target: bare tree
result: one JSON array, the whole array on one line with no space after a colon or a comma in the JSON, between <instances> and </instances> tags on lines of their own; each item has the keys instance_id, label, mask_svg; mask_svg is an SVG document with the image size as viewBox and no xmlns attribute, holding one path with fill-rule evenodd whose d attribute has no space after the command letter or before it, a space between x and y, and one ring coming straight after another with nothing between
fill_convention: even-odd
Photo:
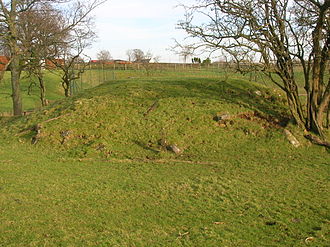
<instances>
[{"instance_id":1,"label":"bare tree","mask_svg":"<svg viewBox=\"0 0 330 247\"><path fill-rule=\"evenodd\" d=\"M193 47L186 45L182 46L181 46L179 51L176 53L179 54L183 59L185 64L186 63L187 63L188 58L192 56L194 52L193 49L194 51Z\"/></svg>"},{"instance_id":2,"label":"bare tree","mask_svg":"<svg viewBox=\"0 0 330 247\"><path fill-rule=\"evenodd\" d=\"M73 51L66 53L61 54L61 59L53 59L52 61L61 72L62 86L63 87L65 96L68 97L72 95L74 91L74 87L76 86L75 82L79 79L84 72L89 62L85 62L83 58L81 57L84 57L90 60L90 58L82 54L82 52L84 48L82 47L81 49L77 49L75 54L71 53Z\"/></svg>"},{"instance_id":3,"label":"bare tree","mask_svg":"<svg viewBox=\"0 0 330 247\"><path fill-rule=\"evenodd\" d=\"M22 115L22 103L20 91L20 77L22 69L20 65L21 63L19 42L18 35L19 37L19 32L17 20L19 14L29 10L38 2L40 2L36 0L26 1L15 0L7 1L0 0L0 18L1 28L3 32L0 34L2 40L6 42L6 46L8 47L11 59L10 62L12 92L13 107L14 115Z\"/></svg>"},{"instance_id":4,"label":"bare tree","mask_svg":"<svg viewBox=\"0 0 330 247\"><path fill-rule=\"evenodd\" d=\"M26 11L19 15L18 22L20 34L19 38L21 46L21 50L24 55L22 57L24 68L24 70L28 72L28 76L31 80L30 88L35 85L39 86L41 103L44 107L48 102L46 98L46 88L44 79L44 75L48 56L52 55L52 49L50 49L54 44L62 42L63 35L61 33L61 26L60 24L63 19L59 11L49 4L44 4L35 7L33 10ZM38 81L36 84L33 77L36 77Z\"/></svg>"},{"instance_id":5,"label":"bare tree","mask_svg":"<svg viewBox=\"0 0 330 247\"><path fill-rule=\"evenodd\" d=\"M143 55L144 53L143 57L141 57L139 61L142 65L146 72L147 76L150 76L151 69L152 67L150 63L151 59L153 58L153 54L149 51L146 53L143 52Z\"/></svg>"},{"instance_id":6,"label":"bare tree","mask_svg":"<svg viewBox=\"0 0 330 247\"><path fill-rule=\"evenodd\" d=\"M179 27L186 31L189 37L195 40L193 45L211 50L222 50L239 62L252 54L261 58L263 70L270 78L278 86L285 92L291 113L298 124L308 130L323 136L325 112L329 109L330 93L330 80L326 81L326 70L329 63L330 51L330 0L249 0L245 1L237 0L230 1L220 0L199 0L192 6L186 6L187 13L184 20L179 22ZM295 75L294 64L297 60L302 65L304 76L305 88L308 100L304 103L298 92L298 86ZM202 24L194 22L194 17L201 14L209 20Z\"/></svg>"},{"instance_id":7,"label":"bare tree","mask_svg":"<svg viewBox=\"0 0 330 247\"><path fill-rule=\"evenodd\" d=\"M157 55L159 56L155 56L152 58L154 63L160 63L161 57L162 56Z\"/></svg>"},{"instance_id":8,"label":"bare tree","mask_svg":"<svg viewBox=\"0 0 330 247\"><path fill-rule=\"evenodd\" d=\"M108 62L111 61L112 58L110 52L107 50L103 50L99 51L97 55L97 59L102 63Z\"/></svg>"},{"instance_id":9,"label":"bare tree","mask_svg":"<svg viewBox=\"0 0 330 247\"><path fill-rule=\"evenodd\" d=\"M84 54L85 49L89 47L94 40L96 36L93 17L90 14L93 10L106 0L91 0L93 1L82 2L78 1L71 4L69 8L62 12L63 19L61 31L62 37L62 42L52 45L53 55L48 57L62 73L62 85L66 97L70 96L72 93L71 89L77 79L84 73L87 63L83 62L85 60L90 58Z\"/></svg>"},{"instance_id":10,"label":"bare tree","mask_svg":"<svg viewBox=\"0 0 330 247\"><path fill-rule=\"evenodd\" d=\"M153 58L153 54L149 51L145 52L140 49L132 49L134 50L129 50L129 54L131 55L131 59L136 63L138 63L142 65L142 66L145 70L148 76L150 75L151 67L150 62ZM157 56L156 59L157 61Z\"/></svg>"},{"instance_id":11,"label":"bare tree","mask_svg":"<svg viewBox=\"0 0 330 247\"><path fill-rule=\"evenodd\" d=\"M183 58L185 64L187 62L188 58L193 56L195 51L196 47L195 48L193 44L186 45L188 44L182 44L176 40L175 41L175 45L172 47L171 48L172 51L178 55Z\"/></svg>"},{"instance_id":12,"label":"bare tree","mask_svg":"<svg viewBox=\"0 0 330 247\"><path fill-rule=\"evenodd\" d=\"M133 60L133 50L130 49L126 51L126 54L129 62L132 62Z\"/></svg>"},{"instance_id":13,"label":"bare tree","mask_svg":"<svg viewBox=\"0 0 330 247\"><path fill-rule=\"evenodd\" d=\"M152 51L147 51L146 54L145 52L142 60L142 63L150 63L151 59L154 57L152 53L150 52Z\"/></svg>"},{"instance_id":14,"label":"bare tree","mask_svg":"<svg viewBox=\"0 0 330 247\"><path fill-rule=\"evenodd\" d=\"M77 32L83 33L85 29L80 28L90 19L89 15L91 11L106 0L89 0L82 2L74 0L61 1L37 0L12 0L8 1L0 0L0 20L1 30L5 31L0 33L0 37L2 41L8 47L10 55L10 63L12 91L13 107L14 115L22 115L22 105L20 85L21 73L26 64L33 60L29 59L25 59L32 54L30 53L27 54L23 42L21 35L22 34L19 19L24 13L31 11L38 11L37 7L44 4L51 4L56 7L63 17L63 20L58 20L61 25L60 34L64 37L72 37L72 33ZM48 46L48 51L52 53L50 57L54 57L60 46L56 43ZM46 20L43 24L46 26L50 20ZM34 21L29 24L35 25ZM68 43L72 43L75 40L72 40ZM65 43L69 42L68 38ZM59 6L63 3L63 7ZM68 47L67 44L64 46Z\"/></svg>"},{"instance_id":15,"label":"bare tree","mask_svg":"<svg viewBox=\"0 0 330 247\"><path fill-rule=\"evenodd\" d=\"M142 60L146 59L145 53L140 49L133 49L132 52L132 60L135 62L142 62Z\"/></svg>"},{"instance_id":16,"label":"bare tree","mask_svg":"<svg viewBox=\"0 0 330 247\"><path fill-rule=\"evenodd\" d=\"M92 26L88 22L84 22L87 24L86 29L83 29L80 25L80 28L71 30L69 34L62 44L60 44L55 48L55 52L53 56L47 58L61 71L62 85L66 97L70 97L72 93L71 89L75 81L84 73L87 63L85 63L83 57L84 57L90 60L88 56L84 55L84 50L89 47L95 36L95 34L92 30Z\"/></svg>"}]
</instances>

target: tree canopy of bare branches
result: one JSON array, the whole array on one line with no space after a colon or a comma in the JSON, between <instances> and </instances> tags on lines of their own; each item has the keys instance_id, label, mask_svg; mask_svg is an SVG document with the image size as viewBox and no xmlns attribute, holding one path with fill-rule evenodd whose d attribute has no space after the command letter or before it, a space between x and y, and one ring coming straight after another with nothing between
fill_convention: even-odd
<instances>
[{"instance_id":1,"label":"tree canopy of bare branches","mask_svg":"<svg viewBox=\"0 0 330 247\"><path fill-rule=\"evenodd\" d=\"M194 50L197 48L192 45L183 45L178 42L175 43L177 44L173 47L172 48L173 51L181 57L183 58L185 64L187 62L188 58L194 55Z\"/></svg>"},{"instance_id":2,"label":"tree canopy of bare branches","mask_svg":"<svg viewBox=\"0 0 330 247\"><path fill-rule=\"evenodd\" d=\"M19 45L21 53L21 68L28 72L28 77L32 80L29 89L36 84L40 90L40 99L43 106L47 105L46 92L46 88L44 78L45 69L47 68L46 63L49 56L53 55L53 47L58 43L63 43L63 35L61 31L61 23L63 19L60 12L51 5L47 3L44 3L36 6L31 10L20 13L18 17L19 41ZM34 82L35 78L37 79L38 83Z\"/></svg>"},{"instance_id":3,"label":"tree canopy of bare branches","mask_svg":"<svg viewBox=\"0 0 330 247\"><path fill-rule=\"evenodd\" d=\"M329 72L330 44L330 0L234 0L230 1L222 0L197 0L195 5L185 6L186 12L185 19L178 23L179 27L187 32L193 46L211 50L220 50L230 56L238 63L250 56L258 57L263 71L271 78L273 82L285 92L291 113L294 118L299 125L322 136L325 127L330 127L324 123L327 111L329 117L330 83L326 76ZM302 66L304 77L304 86L307 96L307 100L302 99L298 92L298 85L295 74L294 65L297 61Z\"/></svg>"},{"instance_id":4,"label":"tree canopy of bare branches","mask_svg":"<svg viewBox=\"0 0 330 247\"><path fill-rule=\"evenodd\" d=\"M107 50L103 50L99 51L97 55L97 59L102 63L109 62L112 58L112 57L109 51Z\"/></svg>"},{"instance_id":5,"label":"tree canopy of bare branches","mask_svg":"<svg viewBox=\"0 0 330 247\"><path fill-rule=\"evenodd\" d=\"M74 2L61 12L63 19L61 23L60 36L60 42L54 42L50 49L51 51L47 58L49 60L61 71L62 79L62 86L67 97L71 95L70 89L75 80L79 79L86 67L84 60L91 60L88 56L84 54L86 48L90 47L96 36L94 25L93 17L90 15L91 11L105 1L103 0L92 0L94 1L80 2L81 1Z\"/></svg>"},{"instance_id":6,"label":"tree canopy of bare branches","mask_svg":"<svg viewBox=\"0 0 330 247\"><path fill-rule=\"evenodd\" d=\"M41 69L42 61L46 59L51 59L54 61L65 54L66 57L78 57L82 53L82 49L88 46L95 35L92 24L93 20L89 13L106 0L88 0L84 1L74 0L68 0L64 1L58 0L51 1L47 0L0 0L0 32L1 45L7 48L10 58L10 62L13 108L14 115L22 115L22 105L20 85L21 73L23 69L29 68L29 71L41 76ZM68 55L69 51L72 54Z\"/></svg>"},{"instance_id":7,"label":"tree canopy of bare branches","mask_svg":"<svg viewBox=\"0 0 330 247\"><path fill-rule=\"evenodd\" d=\"M150 59L151 61L152 55L150 51L146 52L146 53L140 49L134 49L132 50L128 50L126 53L129 59L133 61L133 62L140 63L149 63Z\"/></svg>"}]
</instances>

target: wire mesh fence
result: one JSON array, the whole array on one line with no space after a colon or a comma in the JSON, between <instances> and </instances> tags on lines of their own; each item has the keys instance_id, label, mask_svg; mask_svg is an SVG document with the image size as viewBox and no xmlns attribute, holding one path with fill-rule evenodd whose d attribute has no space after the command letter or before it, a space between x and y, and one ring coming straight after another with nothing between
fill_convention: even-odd
<instances>
[{"instance_id":1,"label":"wire mesh fence","mask_svg":"<svg viewBox=\"0 0 330 247\"><path fill-rule=\"evenodd\" d=\"M114 80L135 78L154 77L166 77L170 76L173 77L177 76L182 77L207 77L214 78L223 77L230 72L230 68L228 65L220 64L209 64L205 65L199 64L190 64L160 63L141 64L137 63L133 63L129 64L91 64L85 68L85 72L81 76L72 86L73 91L87 87L92 87L110 81Z\"/></svg>"},{"instance_id":2,"label":"wire mesh fence","mask_svg":"<svg viewBox=\"0 0 330 247\"><path fill-rule=\"evenodd\" d=\"M142 64L136 63L116 64L90 64L80 78L74 84L72 89L74 93L80 90L96 86L106 82L123 79L146 78L159 78L163 77L180 78L191 77L206 78L217 78L225 81L230 78L233 79L241 79L263 85L264 86L273 88L277 88L277 87L265 72L258 70L258 66L254 66L250 64L242 65L241 66L245 72L238 72L236 64L228 62L218 62L220 63L202 64L195 64L191 63L187 64L169 63L150 63ZM298 65L295 68L295 76L297 80L298 88L300 94L304 94L304 81L302 67ZM281 79L273 72L273 78L281 84ZM326 78L330 77L328 74Z\"/></svg>"}]
</instances>

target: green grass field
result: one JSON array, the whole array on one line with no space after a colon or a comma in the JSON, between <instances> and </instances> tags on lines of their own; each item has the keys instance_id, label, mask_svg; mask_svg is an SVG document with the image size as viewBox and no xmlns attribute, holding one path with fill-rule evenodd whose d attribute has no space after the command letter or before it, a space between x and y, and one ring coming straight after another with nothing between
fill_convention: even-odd
<instances>
[{"instance_id":1,"label":"green grass field","mask_svg":"<svg viewBox=\"0 0 330 247\"><path fill-rule=\"evenodd\" d=\"M121 74L116 79L81 92L73 97L56 101L49 106L19 118L1 117L0 164L0 246L226 246L230 247L311 246L330 246L329 175L330 155L327 149L309 144L291 122L283 98L276 90L234 75L228 78L224 75L197 74L190 77L170 74L145 76ZM294 148L285 137L283 130L286 124L288 129L297 137L301 144L300 148ZM164 141L169 145L176 145L181 151L178 155L165 148ZM224 114L229 115L230 120L217 122L213 117ZM54 98L62 98L61 94L54 93Z\"/></svg>"}]
</instances>

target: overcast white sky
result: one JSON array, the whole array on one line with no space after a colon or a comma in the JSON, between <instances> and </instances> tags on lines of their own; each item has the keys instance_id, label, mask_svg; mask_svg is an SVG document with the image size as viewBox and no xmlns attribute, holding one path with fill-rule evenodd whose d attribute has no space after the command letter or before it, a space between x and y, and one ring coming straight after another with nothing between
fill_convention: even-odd
<instances>
[{"instance_id":1,"label":"overcast white sky","mask_svg":"<svg viewBox=\"0 0 330 247\"><path fill-rule=\"evenodd\" d=\"M92 48L87 51L88 55L95 59L97 52L104 49L109 51L114 59L127 59L126 52L129 49L133 49L137 48L147 52L149 49L154 56L160 56L160 62L178 62L179 56L168 50L174 43L173 38L179 39L183 39L185 35L183 31L176 29L176 23L184 17L184 9L176 6L180 3L193 3L195 0L109 0L93 12L96 18L96 26L98 38Z\"/></svg>"}]
</instances>

